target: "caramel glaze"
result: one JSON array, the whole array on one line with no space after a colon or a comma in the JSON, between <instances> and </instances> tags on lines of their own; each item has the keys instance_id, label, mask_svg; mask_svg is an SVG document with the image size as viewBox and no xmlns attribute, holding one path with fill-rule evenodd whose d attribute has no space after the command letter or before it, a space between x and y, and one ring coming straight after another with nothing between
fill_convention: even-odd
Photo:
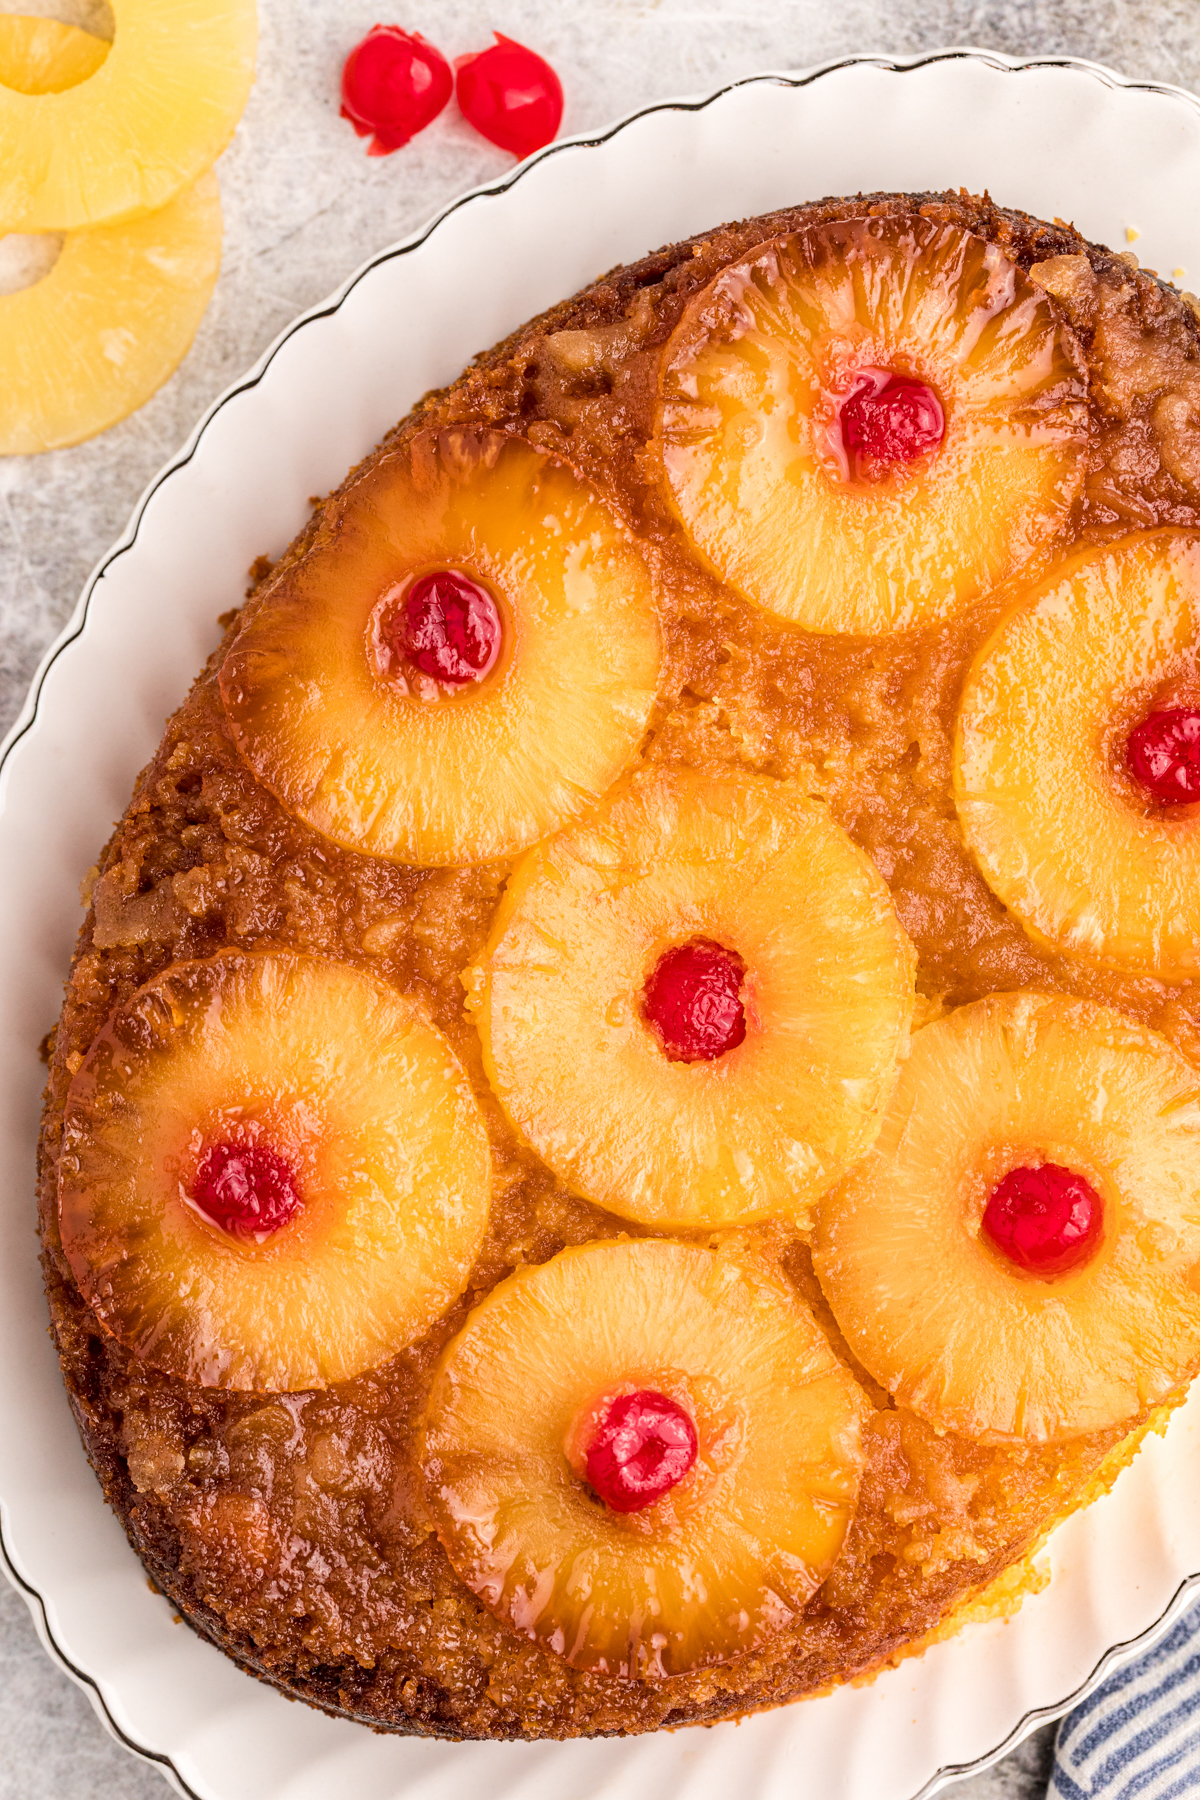
<instances>
[{"instance_id":1,"label":"caramel glaze","mask_svg":"<svg viewBox=\"0 0 1200 1800\"><path fill-rule=\"evenodd\" d=\"M654 1685L579 1673L499 1623L457 1579L430 1527L414 1465L414 1427L435 1357L472 1305L517 1264L544 1260L566 1244L634 1229L572 1197L514 1139L488 1092L458 977L481 945L506 875L503 865L419 872L339 851L285 813L235 756L214 683L223 644L178 711L89 882L89 904L51 1052L40 1159L42 1253L56 1344L75 1417L105 1492L157 1584L186 1618L253 1672L312 1702L392 1730L457 1737L621 1733L742 1713L884 1666L1019 1562L1055 1520L1113 1477L1150 1422L1053 1447L989 1447L933 1433L858 1373L880 1407L866 1430L868 1462L859 1505L841 1560L800 1621L758 1651ZM878 864L919 953L923 1017L994 991L1030 985L1099 999L1155 1026L1200 1066L1200 1004L1194 984L1130 978L1038 951L984 885L965 855L949 793L950 730L965 666L1009 597L996 593L944 627L880 640L814 637L743 604L692 560L655 484L651 438L658 353L688 297L732 259L774 234L845 216L920 210L991 238L1054 294L1076 330L1089 364L1093 414L1089 471L1069 535L1093 541L1164 522L1200 526L1200 327L1183 297L1060 223L1046 225L964 194L838 199L723 228L614 272L483 356L450 389L429 395L314 516L278 566L255 565L260 586L339 531L343 495L358 473L421 427L488 423L562 453L614 500L656 555L666 600L664 684L643 756L707 767L737 766L803 779ZM76 1289L56 1237L56 1164L66 1086L110 1009L171 961L237 944L308 947L366 966L422 998L472 1074L493 1134L497 1190L486 1243L467 1293L435 1331L387 1366L328 1392L282 1396L219 1393L159 1376L104 1335ZM847 1357L798 1240L767 1231L781 1263Z\"/></svg>"}]
</instances>

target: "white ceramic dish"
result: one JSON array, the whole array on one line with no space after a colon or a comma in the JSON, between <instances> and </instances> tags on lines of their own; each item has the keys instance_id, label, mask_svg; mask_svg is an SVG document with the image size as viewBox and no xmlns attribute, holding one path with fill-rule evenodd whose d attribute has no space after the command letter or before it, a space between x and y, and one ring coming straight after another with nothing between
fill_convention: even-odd
<instances>
[{"instance_id":1,"label":"white ceramic dish","mask_svg":"<svg viewBox=\"0 0 1200 1800\"><path fill-rule=\"evenodd\" d=\"M1200 103L1177 90L1128 83L1093 65L1060 60L1019 65L986 52L954 50L905 62L865 57L798 75L761 75L711 96L649 108L595 139L555 145L502 182L462 199L422 234L375 257L329 302L292 325L252 373L228 392L147 492L126 534L98 567L67 630L49 653L3 755L0 789L0 1522L4 1555L49 1650L85 1687L108 1726L197 1800L468 1800L586 1800L652 1792L666 1800L709 1800L733 1789L768 1800L803 1792L813 1800L913 1800L998 1757L1039 1721L1055 1716L1181 1607L1200 1574L1200 1401L1196 1396L1103 1500L1066 1524L1049 1547L1050 1583L1010 1621L977 1625L874 1682L743 1722L624 1740L529 1745L449 1744L381 1737L285 1701L192 1634L152 1592L84 1461L48 1340L32 1222L33 1158L43 1073L36 1046L55 1016L79 918L76 890L175 706L218 637L217 614L241 600L247 566L259 552L279 552L305 519L306 496L329 489L426 388L452 378L476 351L610 266L723 220L833 193L964 185L1040 215L1071 217L1087 235L1119 248L1134 224L1144 262L1200 280Z\"/></svg>"}]
</instances>

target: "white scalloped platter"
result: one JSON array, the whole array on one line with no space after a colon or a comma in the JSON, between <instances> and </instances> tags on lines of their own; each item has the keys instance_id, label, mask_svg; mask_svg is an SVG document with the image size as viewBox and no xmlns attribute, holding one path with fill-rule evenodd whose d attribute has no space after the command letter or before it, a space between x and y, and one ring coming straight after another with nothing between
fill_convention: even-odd
<instances>
[{"instance_id":1,"label":"white scalloped platter","mask_svg":"<svg viewBox=\"0 0 1200 1800\"><path fill-rule=\"evenodd\" d=\"M1060 60L1017 65L991 53L955 50L908 62L866 57L798 75L761 75L713 95L644 110L595 140L563 142L446 211L424 234L375 256L329 303L300 319L219 403L146 494L126 534L96 570L70 626L45 660L0 770L0 1505L3 1552L51 1653L85 1685L109 1727L198 1800L476 1800L620 1800L637 1792L668 1800L717 1800L734 1790L763 1799L910 1800L994 1759L1042 1719L1053 1717L1181 1606L1200 1572L1200 1399L1196 1395L1099 1503L1069 1521L1050 1542L1051 1581L1011 1619L973 1626L873 1682L736 1723L629 1739L537 1744L454 1744L381 1736L293 1703L249 1677L183 1625L150 1589L83 1456L49 1343L33 1225L34 1148L44 1074L36 1047L55 1017L80 917L77 888L218 633L217 614L240 602L250 561L282 549L307 517L307 496L329 490L426 388L451 380L475 353L612 265L731 218L857 189L987 188L1000 203L1073 220L1085 234L1119 249L1135 223L1142 261L1200 284L1200 103L1177 90L1126 83L1096 66Z\"/></svg>"}]
</instances>

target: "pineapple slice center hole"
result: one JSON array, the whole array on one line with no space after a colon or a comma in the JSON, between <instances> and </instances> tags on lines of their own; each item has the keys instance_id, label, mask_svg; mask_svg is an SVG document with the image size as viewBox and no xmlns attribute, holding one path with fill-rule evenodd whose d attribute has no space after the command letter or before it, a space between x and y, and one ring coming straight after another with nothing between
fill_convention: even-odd
<instances>
[{"instance_id":1,"label":"pineapple slice center hole","mask_svg":"<svg viewBox=\"0 0 1200 1800\"><path fill-rule=\"evenodd\" d=\"M620 1513L638 1512L654 1503L682 1481L695 1464L698 1452L698 1436L694 1420L680 1403L658 1390L641 1389L618 1396L603 1410L586 1451L586 1477L590 1486L611 1510Z\"/></svg>"},{"instance_id":2,"label":"pineapple slice center hole","mask_svg":"<svg viewBox=\"0 0 1200 1800\"><path fill-rule=\"evenodd\" d=\"M115 38L115 18L109 0L0 0L0 13L30 17L47 18L79 29L110 44Z\"/></svg>"},{"instance_id":3,"label":"pineapple slice center hole","mask_svg":"<svg viewBox=\"0 0 1200 1800\"><path fill-rule=\"evenodd\" d=\"M0 296L14 294L39 283L49 275L57 262L63 246L63 235L56 233L8 233L0 237Z\"/></svg>"},{"instance_id":4,"label":"pineapple slice center hole","mask_svg":"<svg viewBox=\"0 0 1200 1800\"><path fill-rule=\"evenodd\" d=\"M85 83L106 64L113 33L113 18L106 5L100 13L89 12L87 16L100 26L100 30L82 29L58 16L58 9L48 4L39 9L24 3L14 8L4 0L0 0L0 86L27 96L46 96L61 93Z\"/></svg>"},{"instance_id":5,"label":"pineapple slice center hole","mask_svg":"<svg viewBox=\"0 0 1200 1800\"><path fill-rule=\"evenodd\" d=\"M986 1205L981 1223L981 1233L995 1251L1024 1273L1046 1280L1068 1273L1090 1259L1101 1237L1104 1206L1098 1193L1082 1175L1062 1165L1048 1162L1037 1165L1023 1165L1009 1170L994 1189Z\"/></svg>"},{"instance_id":6,"label":"pineapple slice center hole","mask_svg":"<svg viewBox=\"0 0 1200 1800\"><path fill-rule=\"evenodd\" d=\"M373 625L374 657L377 667L406 689L410 688L423 700L434 700L445 690L455 691L483 681L495 667L503 648L504 630L499 607L493 595L473 577L459 570L439 569L418 576L405 588L388 593Z\"/></svg>"},{"instance_id":7,"label":"pineapple slice center hole","mask_svg":"<svg viewBox=\"0 0 1200 1800\"><path fill-rule=\"evenodd\" d=\"M711 1061L744 1042L747 1021L741 992L746 972L744 961L736 952L713 940L698 938L670 949L661 956L643 987L642 1014L654 1030L669 1060L683 1062Z\"/></svg>"},{"instance_id":8,"label":"pineapple slice center hole","mask_svg":"<svg viewBox=\"0 0 1200 1800\"><path fill-rule=\"evenodd\" d=\"M1153 711L1130 731L1126 747L1127 764L1131 775L1147 793L1164 805L1178 805L1200 801L1200 710L1194 707L1174 707Z\"/></svg>"},{"instance_id":9,"label":"pineapple slice center hole","mask_svg":"<svg viewBox=\"0 0 1200 1800\"><path fill-rule=\"evenodd\" d=\"M946 427L945 412L937 392L926 382L880 366L868 365L856 369L849 391L836 404L836 415L830 435L835 456L845 479L869 483L884 478L895 465L905 465L936 450L944 439Z\"/></svg>"},{"instance_id":10,"label":"pineapple slice center hole","mask_svg":"<svg viewBox=\"0 0 1200 1800\"><path fill-rule=\"evenodd\" d=\"M227 1140L213 1145L205 1154L192 1181L189 1198L193 1207L230 1237L261 1245L291 1220L302 1205L296 1174L289 1161L270 1146L261 1142L243 1143Z\"/></svg>"}]
</instances>

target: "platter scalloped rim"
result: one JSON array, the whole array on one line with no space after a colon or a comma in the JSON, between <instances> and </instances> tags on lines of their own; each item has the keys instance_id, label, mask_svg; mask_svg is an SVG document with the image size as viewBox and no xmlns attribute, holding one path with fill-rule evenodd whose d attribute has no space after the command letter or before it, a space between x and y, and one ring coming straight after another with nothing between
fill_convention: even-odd
<instances>
[{"instance_id":1,"label":"platter scalloped rim","mask_svg":"<svg viewBox=\"0 0 1200 1800\"><path fill-rule=\"evenodd\" d=\"M1058 1529L1044 1554L1050 1580L1013 1617L975 1624L875 1680L742 1721L633 1738L533 1744L454 1743L383 1737L286 1701L180 1624L153 1591L83 1459L49 1342L28 1206L43 1072L33 1050L54 1018L79 919L74 892L194 673L218 639L217 614L240 601L250 561L281 550L304 520L307 495L330 488L425 389L451 379L475 352L609 266L732 217L858 188L990 187L999 202L1071 217L1085 233L1116 246L1134 225L1143 257L1200 274L1200 221L1187 222L1200 176L1200 102L1176 87L1128 81L1099 65L1059 56L1019 61L985 50L954 48L906 58L855 56L799 72L758 74L706 95L644 107L606 130L553 144L505 177L458 199L421 232L369 259L329 301L302 315L216 403L142 497L126 532L93 572L70 622L45 657L0 756L0 1171L9 1200L0 1222L0 1548L48 1651L85 1690L108 1728L194 1800L313 1800L339 1790L362 1800L550 1800L612 1800L636 1786L671 1800L719 1800L734 1783L765 1800L790 1800L798 1767L814 1800L920 1800L998 1759L1037 1725L1060 1714L1179 1615L1200 1574L1200 1391L1143 1450L1109 1495ZM447 279L489 256L490 284ZM389 361L400 305L406 355ZM853 108L856 134L838 128Z\"/></svg>"}]
</instances>

